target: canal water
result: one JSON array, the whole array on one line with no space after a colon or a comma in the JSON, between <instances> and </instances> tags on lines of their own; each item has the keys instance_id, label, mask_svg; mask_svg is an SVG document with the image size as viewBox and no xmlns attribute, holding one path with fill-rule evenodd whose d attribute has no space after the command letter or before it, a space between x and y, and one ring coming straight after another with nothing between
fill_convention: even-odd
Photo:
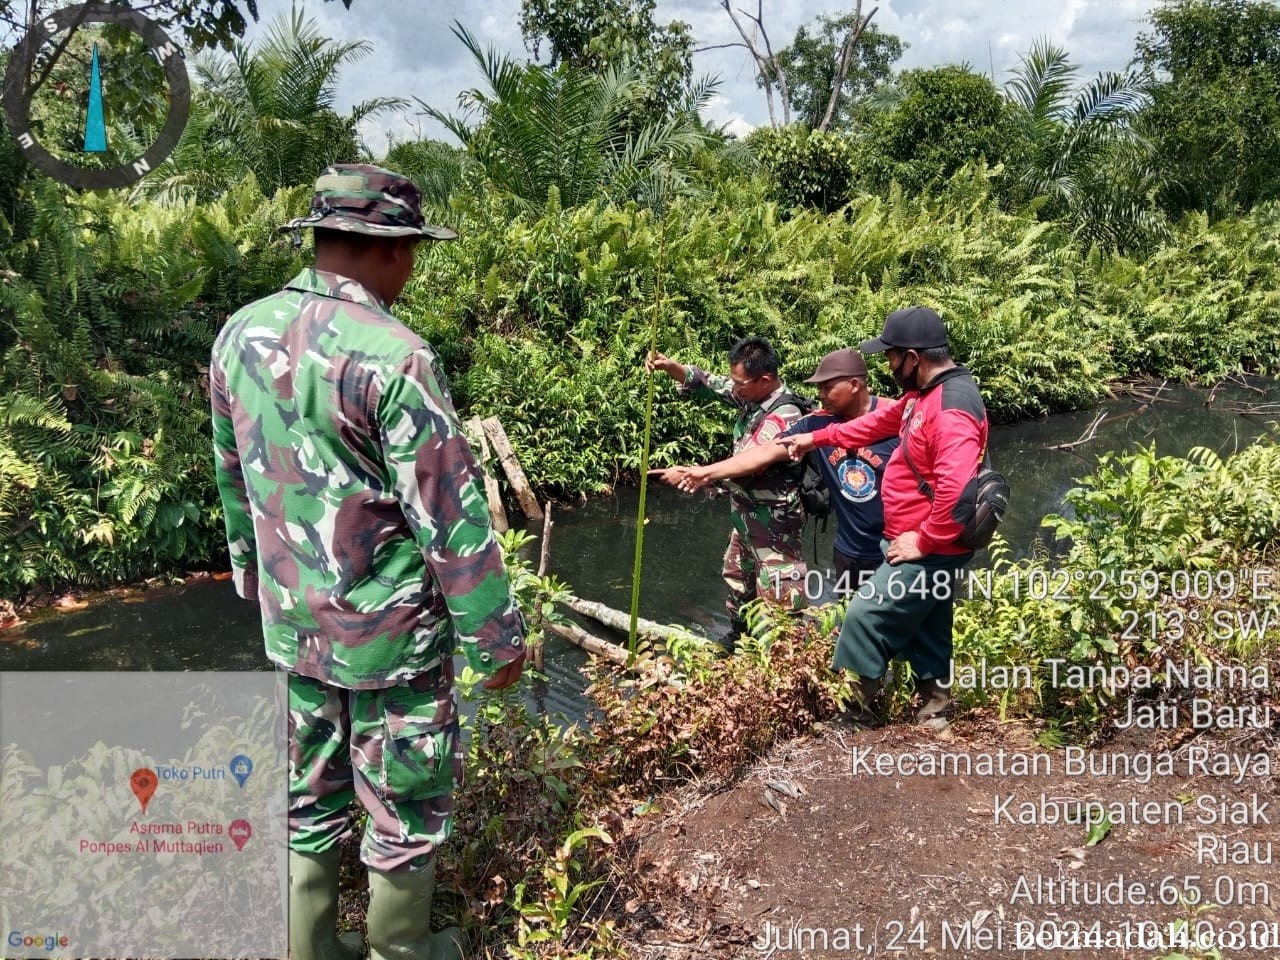
<instances>
[{"instance_id":1,"label":"canal water","mask_svg":"<svg viewBox=\"0 0 1280 960\"><path fill-rule=\"evenodd\" d=\"M1232 412L1232 405L1272 403L1280 399L1280 384L1266 380L1261 385L1220 387L1215 392L1187 387L1165 388L1155 402L1115 399L1098 408L992 429L989 453L1009 481L1013 498L1001 532L1020 555L1052 536L1040 526L1044 515L1064 510L1063 497L1106 451L1130 451L1153 443L1160 455L1182 455L1201 445L1226 456L1268 431L1268 418ZM237 598L229 581L206 580L121 598L101 598L88 610L47 616L0 637L0 670L105 671L268 670L256 607ZM714 634L727 626L722 607L724 592L718 571L729 528L727 498L698 494L689 497L659 484L649 488L640 615ZM638 491L628 487L574 509L557 508L552 536L550 572L569 584L577 595L624 610L629 609ZM581 716L583 680L578 668L587 655L553 637L546 646L545 708L560 715ZM806 558L828 565L835 524L822 535L806 529ZM1067 451L1053 447L1080 439L1100 412L1107 415L1091 440Z\"/></svg>"}]
</instances>

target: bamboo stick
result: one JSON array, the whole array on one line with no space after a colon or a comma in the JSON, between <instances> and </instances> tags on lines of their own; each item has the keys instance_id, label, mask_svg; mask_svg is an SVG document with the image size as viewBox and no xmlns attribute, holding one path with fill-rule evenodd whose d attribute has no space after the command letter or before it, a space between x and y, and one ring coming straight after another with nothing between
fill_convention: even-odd
<instances>
[{"instance_id":1,"label":"bamboo stick","mask_svg":"<svg viewBox=\"0 0 1280 960\"><path fill-rule=\"evenodd\" d=\"M491 453L480 417L476 416L465 422L469 432L474 436L480 452L480 461L486 498L494 530L499 533L506 532L509 526L497 481L487 466Z\"/></svg>"},{"instance_id":2,"label":"bamboo stick","mask_svg":"<svg viewBox=\"0 0 1280 960\"><path fill-rule=\"evenodd\" d=\"M481 422L485 431L496 452L521 506L526 516L531 519L539 520L543 519L543 513L539 506L507 435L497 417L491 417Z\"/></svg>"},{"instance_id":3,"label":"bamboo stick","mask_svg":"<svg viewBox=\"0 0 1280 960\"><path fill-rule=\"evenodd\" d=\"M537 577L546 577L549 563L551 531L553 527L551 501L547 500L543 525L539 564L537 572ZM532 654L535 669L540 673L544 671L544 653L545 641L540 639L534 646ZM542 623L543 617L539 612L536 617L538 623Z\"/></svg>"}]
</instances>

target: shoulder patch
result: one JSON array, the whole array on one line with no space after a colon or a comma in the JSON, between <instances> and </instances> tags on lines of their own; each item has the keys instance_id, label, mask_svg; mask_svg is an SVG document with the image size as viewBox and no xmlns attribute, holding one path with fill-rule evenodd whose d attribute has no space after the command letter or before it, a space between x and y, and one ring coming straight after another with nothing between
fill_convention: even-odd
<instances>
[{"instance_id":1,"label":"shoulder patch","mask_svg":"<svg viewBox=\"0 0 1280 960\"><path fill-rule=\"evenodd\" d=\"M768 443L780 436L785 428L785 424L775 415L771 414L763 420L754 433L753 440L759 444Z\"/></svg>"}]
</instances>

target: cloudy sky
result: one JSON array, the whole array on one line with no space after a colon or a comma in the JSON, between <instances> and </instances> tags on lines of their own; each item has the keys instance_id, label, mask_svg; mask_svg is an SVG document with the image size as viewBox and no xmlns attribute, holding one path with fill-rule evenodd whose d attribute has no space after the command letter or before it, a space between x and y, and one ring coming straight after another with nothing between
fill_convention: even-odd
<instances>
[{"instance_id":1,"label":"cloudy sky","mask_svg":"<svg viewBox=\"0 0 1280 960\"><path fill-rule=\"evenodd\" d=\"M1156 0L880 0L874 23L911 45L897 65L900 69L966 62L1003 83L1034 39L1045 35L1067 48L1086 78L1102 70L1123 69L1132 55L1134 42ZM480 85L479 70L449 27L457 19L483 43L518 56L526 56L518 27L519 0L489 0L483 3L454 0L354 0L349 11L337 0L307 0L303 8L328 36L367 39L375 54L345 71L338 91L342 109L373 96L419 97L445 112L457 112L458 91ZM695 72L720 75L720 91L708 112L710 119L738 133L768 122L764 92L756 88L749 54L741 48L709 50L695 55ZM689 23L698 45L728 44L741 39L717 0L657 0L656 18L661 24L678 19ZM853 4L830 0L764 0L764 22L775 50L787 44L799 26L821 15L838 16L853 9ZM367 125L364 138L376 155L385 147L388 131L401 139L421 135L451 139L438 125L409 111L400 116L388 115ZM290 9L291 0L259 0L260 21L247 35L252 40L277 15ZM750 0L735 0L735 5L755 10ZM865 10L878 5L864 0Z\"/></svg>"}]
</instances>

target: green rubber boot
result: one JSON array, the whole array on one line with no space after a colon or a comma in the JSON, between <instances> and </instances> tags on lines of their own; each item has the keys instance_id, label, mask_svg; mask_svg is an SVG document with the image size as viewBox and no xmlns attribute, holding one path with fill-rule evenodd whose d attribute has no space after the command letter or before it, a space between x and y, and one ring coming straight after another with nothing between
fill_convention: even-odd
<instances>
[{"instance_id":1,"label":"green rubber boot","mask_svg":"<svg viewBox=\"0 0 1280 960\"><path fill-rule=\"evenodd\" d=\"M367 916L369 960L463 960L460 931L454 926L432 935L430 928L431 909L435 884L435 858L422 870L386 872L369 869L370 901Z\"/></svg>"},{"instance_id":2,"label":"green rubber boot","mask_svg":"<svg viewBox=\"0 0 1280 960\"><path fill-rule=\"evenodd\" d=\"M348 934L340 939L336 931L338 906L339 870L341 850L336 846L322 854L305 853L289 850L289 954L292 960L360 960L363 954L358 934Z\"/></svg>"}]
</instances>

